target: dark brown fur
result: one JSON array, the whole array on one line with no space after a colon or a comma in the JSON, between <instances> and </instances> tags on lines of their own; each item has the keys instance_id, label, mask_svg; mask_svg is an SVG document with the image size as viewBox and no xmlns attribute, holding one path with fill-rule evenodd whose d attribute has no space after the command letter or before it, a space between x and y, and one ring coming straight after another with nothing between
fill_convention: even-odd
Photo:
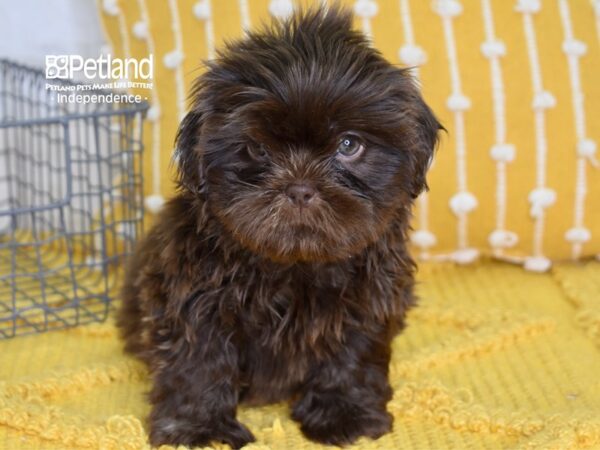
<instances>
[{"instance_id":1,"label":"dark brown fur","mask_svg":"<svg viewBox=\"0 0 600 450\"><path fill-rule=\"evenodd\" d=\"M390 64L351 28L351 14L337 8L299 13L290 20L229 45L197 81L191 111L183 121L178 136L179 194L167 204L154 227L140 244L129 266L118 323L128 350L148 362L153 380L149 423L151 444L205 445L217 440L239 448L255 438L235 417L239 401L255 404L291 400L292 415L308 438L325 443L344 445L362 436L378 437L392 429L392 416L385 410L392 393L387 379L391 340L403 325L406 310L413 304L413 262L405 247L412 201L425 187L425 174L437 140L438 122L423 101L408 72ZM340 137L350 131L366 148L355 162L342 161L337 150ZM291 183L306 183L317 192L307 207L295 207L284 192Z\"/></svg>"}]
</instances>

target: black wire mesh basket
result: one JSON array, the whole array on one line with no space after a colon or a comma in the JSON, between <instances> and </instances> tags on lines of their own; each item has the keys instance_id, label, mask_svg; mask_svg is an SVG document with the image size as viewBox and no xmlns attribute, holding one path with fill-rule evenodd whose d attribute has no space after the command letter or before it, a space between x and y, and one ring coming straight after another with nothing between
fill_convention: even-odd
<instances>
[{"instance_id":1,"label":"black wire mesh basket","mask_svg":"<svg viewBox=\"0 0 600 450\"><path fill-rule=\"evenodd\" d=\"M57 91L47 90L45 73L0 59L0 339L105 320L117 287L123 259L130 253L143 225L142 170L142 127L146 103L59 103ZM52 80L53 85L76 86L72 81ZM99 94L107 91L89 90L87 94Z\"/></svg>"}]
</instances>

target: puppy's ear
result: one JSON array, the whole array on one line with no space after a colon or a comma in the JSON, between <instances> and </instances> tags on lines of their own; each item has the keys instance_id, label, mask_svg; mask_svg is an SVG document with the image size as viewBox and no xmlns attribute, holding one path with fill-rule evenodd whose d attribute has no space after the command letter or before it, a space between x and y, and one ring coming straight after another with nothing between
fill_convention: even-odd
<instances>
[{"instance_id":1,"label":"puppy's ear","mask_svg":"<svg viewBox=\"0 0 600 450\"><path fill-rule=\"evenodd\" d=\"M191 192L199 193L203 191L204 181L201 152L199 144L204 115L197 110L191 110L182 121L179 127L176 138L176 150L174 159L177 165L177 181L179 188Z\"/></svg>"},{"instance_id":2,"label":"puppy's ear","mask_svg":"<svg viewBox=\"0 0 600 450\"><path fill-rule=\"evenodd\" d=\"M412 119L413 137L413 147L411 150L411 154L413 165L413 182L411 188L411 196L414 198L418 197L421 192L428 189L426 179L426 175L438 144L439 132L445 129L439 122L432 111L423 99L417 86L413 83L413 91L408 105L409 115Z\"/></svg>"}]
</instances>

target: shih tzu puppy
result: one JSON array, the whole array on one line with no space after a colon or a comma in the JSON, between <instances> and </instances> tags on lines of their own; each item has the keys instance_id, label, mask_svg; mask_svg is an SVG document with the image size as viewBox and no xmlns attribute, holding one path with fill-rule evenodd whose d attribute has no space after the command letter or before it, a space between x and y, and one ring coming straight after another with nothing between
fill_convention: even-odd
<instances>
[{"instance_id":1,"label":"shih tzu puppy","mask_svg":"<svg viewBox=\"0 0 600 450\"><path fill-rule=\"evenodd\" d=\"M138 246L127 272L118 322L127 350L147 362L152 376L150 427L150 443L201 446L220 441L239 448L255 439L249 430L235 418L238 403L258 404L289 401L292 415L307 438L323 443L345 445L364 435L375 439L392 428L392 417L385 408L392 394L388 379L391 340L401 330L407 309L415 303L413 274L415 265L406 248L412 202L426 186L425 175L436 144L440 124L423 100L408 71L388 63L352 25L352 14L338 7L305 11L228 45L198 79L193 90L191 109L181 124L177 138L178 194L166 204L154 227Z\"/></svg>"}]
</instances>

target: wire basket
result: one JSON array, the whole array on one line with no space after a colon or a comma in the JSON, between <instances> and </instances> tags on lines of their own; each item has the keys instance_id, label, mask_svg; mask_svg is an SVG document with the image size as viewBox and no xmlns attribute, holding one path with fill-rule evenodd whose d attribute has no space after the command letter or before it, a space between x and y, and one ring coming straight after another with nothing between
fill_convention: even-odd
<instances>
[{"instance_id":1,"label":"wire basket","mask_svg":"<svg viewBox=\"0 0 600 450\"><path fill-rule=\"evenodd\" d=\"M123 260L131 252L136 238L141 232L143 217L142 180L142 127L146 104L86 103L58 103L58 92L46 89L45 73L0 59L0 338L63 328L106 319ZM54 85L77 86L72 81L52 80ZM108 93L96 90L87 93Z\"/></svg>"}]
</instances>

